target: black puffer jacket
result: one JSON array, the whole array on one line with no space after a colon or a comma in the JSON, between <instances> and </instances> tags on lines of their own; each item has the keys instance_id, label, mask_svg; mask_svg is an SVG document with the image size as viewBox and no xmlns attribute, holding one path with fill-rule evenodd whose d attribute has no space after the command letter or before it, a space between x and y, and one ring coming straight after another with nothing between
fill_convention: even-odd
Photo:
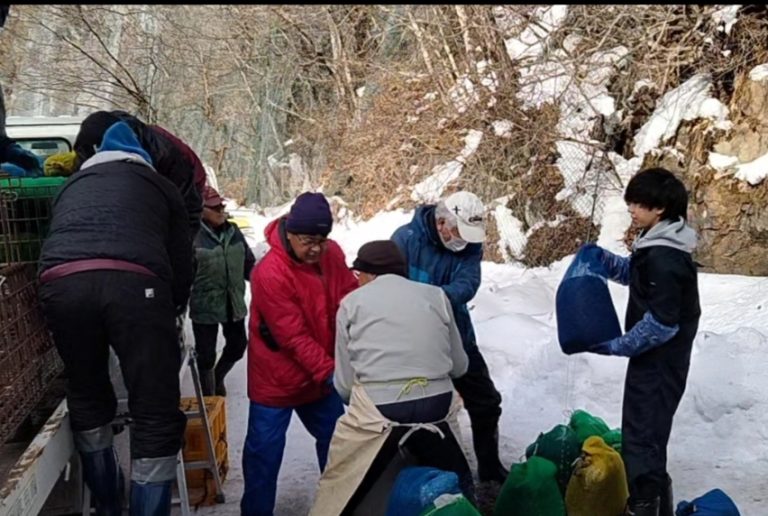
<instances>
[{"instance_id":1,"label":"black puffer jacket","mask_svg":"<svg viewBox=\"0 0 768 516\"><path fill-rule=\"evenodd\" d=\"M186 210L178 190L173 184L146 165L124 161L112 161L91 165L79 171L66 182L54 201L51 227L42 248L39 264L40 273L54 266L73 261L97 258L118 259L141 265L152 271L161 279L171 284L176 306L186 305L194 277L192 240L190 236Z\"/></svg>"}]
</instances>

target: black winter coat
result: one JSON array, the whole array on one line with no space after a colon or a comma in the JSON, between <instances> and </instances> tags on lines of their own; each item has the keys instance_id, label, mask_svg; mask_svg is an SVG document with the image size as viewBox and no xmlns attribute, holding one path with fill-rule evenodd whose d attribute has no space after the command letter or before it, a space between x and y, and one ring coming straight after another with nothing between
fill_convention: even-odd
<instances>
[{"instance_id":1,"label":"black winter coat","mask_svg":"<svg viewBox=\"0 0 768 516\"><path fill-rule=\"evenodd\" d=\"M625 326L627 332L644 317L645 311L650 311L656 320L667 326L679 325L679 331L672 339L663 345L639 356L643 361L663 358L667 360L673 357L689 357L701 313L699 298L696 267L689 253L668 246L653 246L636 250L633 254L630 263L629 299L626 313Z\"/></svg>"},{"instance_id":2,"label":"black winter coat","mask_svg":"<svg viewBox=\"0 0 768 516\"><path fill-rule=\"evenodd\" d=\"M194 277L193 262L194 254L184 202L177 188L169 181L147 166L122 160L94 165L79 171L67 181L54 200L51 227L42 248L39 264L39 273L57 265L82 259L105 258L123 260L146 267L171 286L176 307L186 305Z\"/></svg>"}]
</instances>

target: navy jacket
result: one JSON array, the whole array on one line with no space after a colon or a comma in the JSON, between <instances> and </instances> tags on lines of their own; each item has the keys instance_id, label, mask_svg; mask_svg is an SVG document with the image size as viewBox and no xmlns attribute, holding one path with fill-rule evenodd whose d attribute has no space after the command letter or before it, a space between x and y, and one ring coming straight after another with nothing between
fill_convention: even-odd
<instances>
[{"instance_id":1,"label":"navy jacket","mask_svg":"<svg viewBox=\"0 0 768 516\"><path fill-rule=\"evenodd\" d=\"M435 205L425 205L417 209L411 222L397 229L391 238L405 255L408 266L410 279L441 287L451 302L457 326L461 334L464 348L468 353L477 345L474 331L467 304L476 294L481 282L481 263L483 255L482 244L469 244L462 252L454 253L443 246L435 226Z\"/></svg>"}]
</instances>

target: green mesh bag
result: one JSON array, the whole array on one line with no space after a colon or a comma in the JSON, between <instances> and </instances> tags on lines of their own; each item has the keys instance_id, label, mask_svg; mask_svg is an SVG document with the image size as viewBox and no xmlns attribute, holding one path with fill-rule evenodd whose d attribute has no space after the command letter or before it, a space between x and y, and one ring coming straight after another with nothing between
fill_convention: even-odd
<instances>
[{"instance_id":1,"label":"green mesh bag","mask_svg":"<svg viewBox=\"0 0 768 516\"><path fill-rule=\"evenodd\" d=\"M614 448L617 452L621 453L622 447L622 434L620 428L616 428L608 431L608 432L602 435L602 437L606 444Z\"/></svg>"},{"instance_id":2,"label":"green mesh bag","mask_svg":"<svg viewBox=\"0 0 768 516\"><path fill-rule=\"evenodd\" d=\"M527 462L513 465L507 478L501 489L495 505L494 516L566 516L565 505L556 479L557 467L553 462L533 455Z\"/></svg>"},{"instance_id":3,"label":"green mesh bag","mask_svg":"<svg viewBox=\"0 0 768 516\"><path fill-rule=\"evenodd\" d=\"M556 477L560 491L564 496L571 474L574 462L581 454L581 444L575 432L569 427L565 425L557 425L548 432L540 434L534 443L528 446L526 450L526 459L535 456L544 458L557 465L557 473Z\"/></svg>"},{"instance_id":4,"label":"green mesh bag","mask_svg":"<svg viewBox=\"0 0 768 516\"><path fill-rule=\"evenodd\" d=\"M600 418L593 416L587 412L582 410L575 410L571 417L569 425L572 430L576 433L580 447L590 436L602 436L610 431L608 425Z\"/></svg>"}]
</instances>

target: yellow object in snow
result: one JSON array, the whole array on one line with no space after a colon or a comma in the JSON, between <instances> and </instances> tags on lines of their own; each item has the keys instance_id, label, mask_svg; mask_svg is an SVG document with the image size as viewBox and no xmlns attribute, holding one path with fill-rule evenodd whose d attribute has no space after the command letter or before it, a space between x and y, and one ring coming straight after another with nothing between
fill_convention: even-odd
<instances>
[{"instance_id":1,"label":"yellow object in snow","mask_svg":"<svg viewBox=\"0 0 768 516\"><path fill-rule=\"evenodd\" d=\"M44 166L44 175L49 177L52 176L69 176L74 172L76 161L76 152L73 151L50 155L45 161Z\"/></svg>"},{"instance_id":2,"label":"yellow object in snow","mask_svg":"<svg viewBox=\"0 0 768 516\"><path fill-rule=\"evenodd\" d=\"M582 447L582 455L577 461L568 485L565 499L568 516L618 516L624 514L628 493L627 483L623 460L618 452L606 444L600 436L592 436L585 441Z\"/></svg>"}]
</instances>

